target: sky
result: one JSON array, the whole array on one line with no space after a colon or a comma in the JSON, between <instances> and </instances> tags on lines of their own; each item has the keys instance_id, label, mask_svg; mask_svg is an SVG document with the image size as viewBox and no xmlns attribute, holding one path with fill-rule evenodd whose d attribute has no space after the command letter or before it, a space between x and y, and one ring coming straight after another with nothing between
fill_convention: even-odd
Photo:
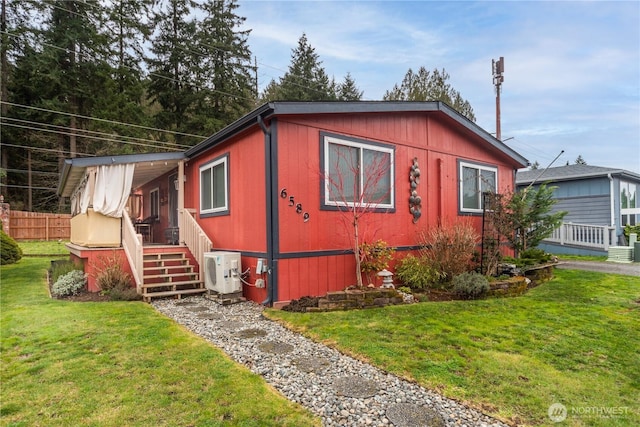
<instances>
[{"instance_id":1,"label":"sky","mask_svg":"<svg viewBox=\"0 0 640 427\"><path fill-rule=\"evenodd\" d=\"M473 107L477 124L490 133L496 132L496 99L492 76L492 61L504 57L504 81L501 94L501 134L505 143L532 162L546 168L564 150L553 166L573 164L579 155L590 165L617 168L640 173L640 2L636 1L481 1L477 2L455 1L277 1L239 0L237 14L246 18L245 25L251 32L248 38L249 45L258 62L258 78L261 91L272 79L278 80L289 68L292 52L304 32L327 73L339 83L349 71L363 95L363 100L381 100L385 92L400 83L409 68L445 69L450 74L450 82Z\"/></svg>"}]
</instances>

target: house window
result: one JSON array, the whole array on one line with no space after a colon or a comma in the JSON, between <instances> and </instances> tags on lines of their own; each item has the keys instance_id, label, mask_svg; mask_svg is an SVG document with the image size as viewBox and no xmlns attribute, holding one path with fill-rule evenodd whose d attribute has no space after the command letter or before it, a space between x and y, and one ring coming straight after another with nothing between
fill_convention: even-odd
<instances>
[{"instance_id":1,"label":"house window","mask_svg":"<svg viewBox=\"0 0 640 427\"><path fill-rule=\"evenodd\" d=\"M631 225L633 226L637 224L637 218L640 213L640 203L638 200L638 193L640 188L639 184L624 181L620 181L620 202L621 224L622 226Z\"/></svg>"},{"instance_id":2,"label":"house window","mask_svg":"<svg viewBox=\"0 0 640 427\"><path fill-rule=\"evenodd\" d=\"M160 214L160 195L159 188L154 188L156 189L151 190L149 194L150 196L150 212L149 216L154 217L159 220Z\"/></svg>"},{"instance_id":3,"label":"house window","mask_svg":"<svg viewBox=\"0 0 640 427\"><path fill-rule=\"evenodd\" d=\"M392 209L394 205L394 147L366 141L326 135L322 135L322 154L324 182L324 193L323 208L335 208L343 206L352 206L369 207L375 209Z\"/></svg>"},{"instance_id":4,"label":"house window","mask_svg":"<svg viewBox=\"0 0 640 427\"><path fill-rule=\"evenodd\" d=\"M228 154L200 167L200 210L201 214L226 214L229 210L229 206L228 202L229 198L228 159Z\"/></svg>"},{"instance_id":5,"label":"house window","mask_svg":"<svg viewBox=\"0 0 640 427\"><path fill-rule=\"evenodd\" d=\"M459 204L461 212L481 213L483 208L482 194L485 192L496 192L497 174L497 168L493 167L463 162L459 162L459 177L460 181L459 196Z\"/></svg>"}]
</instances>

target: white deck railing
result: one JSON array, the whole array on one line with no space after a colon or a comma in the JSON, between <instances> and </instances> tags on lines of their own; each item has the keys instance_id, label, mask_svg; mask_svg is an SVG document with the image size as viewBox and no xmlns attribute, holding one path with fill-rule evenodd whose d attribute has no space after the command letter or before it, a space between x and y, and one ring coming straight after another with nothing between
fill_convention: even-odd
<instances>
[{"instance_id":1,"label":"white deck railing","mask_svg":"<svg viewBox=\"0 0 640 427\"><path fill-rule=\"evenodd\" d=\"M188 209L183 209L179 216L179 226L180 240L184 242L191 252L202 270L204 264L204 253L211 251L213 244L191 214Z\"/></svg>"},{"instance_id":2,"label":"white deck railing","mask_svg":"<svg viewBox=\"0 0 640 427\"><path fill-rule=\"evenodd\" d=\"M142 289L143 279L143 252L142 235L136 233L134 226L128 214L125 209L122 219L122 245L130 265L133 275L138 293L140 293Z\"/></svg>"},{"instance_id":3,"label":"white deck railing","mask_svg":"<svg viewBox=\"0 0 640 427\"><path fill-rule=\"evenodd\" d=\"M598 248L607 251L610 245L614 244L615 240L614 231L615 233L615 227L608 226L564 223L548 238L544 240L548 242L558 243L562 245L569 245L582 246L592 248Z\"/></svg>"}]
</instances>

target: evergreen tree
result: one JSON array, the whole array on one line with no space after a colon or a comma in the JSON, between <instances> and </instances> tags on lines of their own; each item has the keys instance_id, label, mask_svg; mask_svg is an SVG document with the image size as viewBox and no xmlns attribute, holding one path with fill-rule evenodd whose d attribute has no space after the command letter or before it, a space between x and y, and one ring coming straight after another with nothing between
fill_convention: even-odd
<instances>
[{"instance_id":1,"label":"evergreen tree","mask_svg":"<svg viewBox=\"0 0 640 427\"><path fill-rule=\"evenodd\" d=\"M217 0L202 4L202 9L206 15L198 26L196 49L201 56L197 70L196 82L198 91L196 112L193 122L195 129L206 134L213 133L245 114L255 106L255 82L251 60L251 54L247 41L250 30L239 30L246 18L237 15L235 10L239 7L236 0Z\"/></svg>"},{"instance_id":2,"label":"evergreen tree","mask_svg":"<svg viewBox=\"0 0 640 427\"><path fill-rule=\"evenodd\" d=\"M11 102L20 105L7 114L13 119L11 125L22 129L13 141L24 147L11 160L15 176L9 173L9 179L15 180L11 185L20 190L13 193L11 199L13 203L32 210L55 210L56 202L57 173L64 157L75 157L77 153L85 151L87 142L81 134L89 125L80 116L90 116L99 98L104 96L110 75L108 65L105 60L105 39L97 29L103 22L102 10L92 3L81 1L72 1L56 3L33 3L25 1L21 2L28 14L32 27L27 29L30 43L21 47L13 59L14 72L13 78L9 80L7 93Z\"/></svg>"},{"instance_id":3,"label":"evergreen tree","mask_svg":"<svg viewBox=\"0 0 640 427\"><path fill-rule=\"evenodd\" d=\"M278 99L284 101L317 101L336 100L336 95L335 90L323 67L318 55L313 47L309 43L305 34L303 33L298 42L298 46L292 50L291 63L288 70L280 80L277 89L270 85L263 95L263 99L268 101L275 100L266 96L270 93L277 95Z\"/></svg>"},{"instance_id":4,"label":"evergreen tree","mask_svg":"<svg viewBox=\"0 0 640 427\"><path fill-rule=\"evenodd\" d=\"M152 0L115 0L106 11L107 17L106 29L109 43L108 61L111 67L111 75L108 92L101 97L101 102L94 114L102 118L122 122L144 125L149 123L144 104L145 94L145 80L142 68L144 61L144 44L149 38L151 34L151 28L150 17ZM148 131L144 131L139 128L117 125L107 125L100 123L100 129L118 135L145 138L153 137L160 140L165 135L149 135ZM113 153L147 151L149 148L127 144L101 144L102 150L109 150Z\"/></svg>"},{"instance_id":5,"label":"evergreen tree","mask_svg":"<svg viewBox=\"0 0 640 427\"><path fill-rule=\"evenodd\" d=\"M350 73L347 73L342 83L338 87L337 92L337 96L338 100L343 101L357 101L361 100L364 91L360 91L356 85L355 81L352 77Z\"/></svg>"},{"instance_id":6,"label":"evergreen tree","mask_svg":"<svg viewBox=\"0 0 640 427\"><path fill-rule=\"evenodd\" d=\"M155 115L156 126L165 129L181 132L198 133L189 127L189 116L195 107L196 93L196 65L200 62L200 57L197 53L194 37L197 26L191 15L196 3L191 0L167 0L164 9L156 13L153 21L156 27L156 33L151 42L151 48L152 57L147 60L150 80L148 94L151 101L157 103L160 108ZM177 135L176 140L181 143L192 143L183 137Z\"/></svg>"},{"instance_id":7,"label":"evergreen tree","mask_svg":"<svg viewBox=\"0 0 640 427\"><path fill-rule=\"evenodd\" d=\"M575 163L576 164L583 165L587 165L586 161L585 161L581 155L580 155L576 158Z\"/></svg>"},{"instance_id":8,"label":"evergreen tree","mask_svg":"<svg viewBox=\"0 0 640 427\"><path fill-rule=\"evenodd\" d=\"M535 170L539 169L540 165L538 161L536 161L538 160L534 161L534 163L530 165L530 170Z\"/></svg>"},{"instance_id":9,"label":"evergreen tree","mask_svg":"<svg viewBox=\"0 0 640 427\"><path fill-rule=\"evenodd\" d=\"M435 69L431 72L424 67L420 67L417 74L410 68L405 75L401 84L396 84L390 91L386 91L383 100L390 101L440 101L444 102L459 112L470 120L475 122L475 117L473 109L468 101L462 98L461 94L448 83L450 76L444 69L441 70Z\"/></svg>"}]
</instances>

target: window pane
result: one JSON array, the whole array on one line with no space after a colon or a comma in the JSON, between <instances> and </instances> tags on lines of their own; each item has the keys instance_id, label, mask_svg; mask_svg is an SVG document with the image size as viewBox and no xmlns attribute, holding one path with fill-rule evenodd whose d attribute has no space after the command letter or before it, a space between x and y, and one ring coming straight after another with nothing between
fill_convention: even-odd
<instances>
[{"instance_id":1,"label":"window pane","mask_svg":"<svg viewBox=\"0 0 640 427\"><path fill-rule=\"evenodd\" d=\"M495 194L496 188L496 181L495 172L486 170L481 170L480 173L481 180L480 184L481 192L479 195L480 201L480 208L482 208L482 193L487 192L494 192Z\"/></svg>"},{"instance_id":2,"label":"window pane","mask_svg":"<svg viewBox=\"0 0 640 427\"><path fill-rule=\"evenodd\" d=\"M201 201L201 209L204 210L212 209L212 173L211 169L206 169L201 171L200 183Z\"/></svg>"},{"instance_id":3,"label":"window pane","mask_svg":"<svg viewBox=\"0 0 640 427\"><path fill-rule=\"evenodd\" d=\"M364 181L363 185L364 201L368 203L385 204L391 204L391 157L389 153L375 151L364 149L363 154L364 172L363 177Z\"/></svg>"},{"instance_id":4,"label":"window pane","mask_svg":"<svg viewBox=\"0 0 640 427\"><path fill-rule=\"evenodd\" d=\"M213 169L213 204L212 208L224 208L226 205L225 199L226 177L224 163L216 165Z\"/></svg>"},{"instance_id":5,"label":"window pane","mask_svg":"<svg viewBox=\"0 0 640 427\"><path fill-rule=\"evenodd\" d=\"M329 144L329 200L339 202L345 201L353 203L356 199L355 195L360 193L360 188L358 176L359 166L359 152L358 148L335 144Z\"/></svg>"},{"instance_id":6,"label":"window pane","mask_svg":"<svg viewBox=\"0 0 640 427\"><path fill-rule=\"evenodd\" d=\"M478 177L478 170L473 168L463 167L462 185L463 197L463 208L468 209L479 209L480 205L480 201Z\"/></svg>"}]
</instances>

